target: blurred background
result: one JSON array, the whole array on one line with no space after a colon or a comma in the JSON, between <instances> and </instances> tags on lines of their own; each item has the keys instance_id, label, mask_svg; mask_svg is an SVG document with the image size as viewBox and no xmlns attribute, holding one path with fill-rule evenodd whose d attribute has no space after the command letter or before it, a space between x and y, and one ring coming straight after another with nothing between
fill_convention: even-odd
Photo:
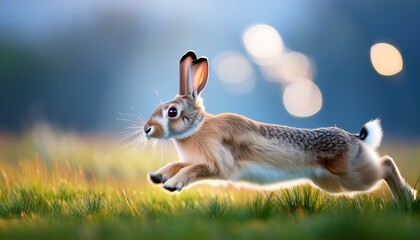
<instances>
[{"instance_id":1,"label":"blurred background","mask_svg":"<svg viewBox=\"0 0 420 240\"><path fill-rule=\"evenodd\" d=\"M14 133L25 131L39 121L47 122L62 129L90 133L116 133L120 131L119 113L139 112L147 118L159 102L170 100L178 91L178 60L190 48L209 58L211 67L209 83L203 94L207 110L212 113L235 112L260 121L303 127L337 126L356 133L366 121L378 117L382 119L387 141L391 138L418 138L420 131L420 98L418 94L420 87L420 33L418 29L420 22L420 2L416 0L339 1L327 0L323 1L297 0L253 2L233 1L169 1L123 0L57 1L41 0L34 2L15 0L0 2L0 131Z\"/></svg>"},{"instance_id":2,"label":"blurred background","mask_svg":"<svg viewBox=\"0 0 420 240\"><path fill-rule=\"evenodd\" d=\"M134 135L139 126L138 114L148 117L159 102L172 99L178 92L178 61L185 52L192 49L200 56L208 56L210 65L210 77L208 85L202 94L208 112L215 114L223 112L235 112L259 121L309 128L335 125L351 132L358 132L364 123L371 119L381 117L386 139L379 152L393 156L408 182L414 184L419 177L420 155L419 141L420 131L420 31L420 2L416 0L393 1L389 0L317 1L308 0L228 1L86 0L41 0L35 1L7 0L0 3L0 186L10 186L42 177L58 182L99 179L103 182L114 182L119 179L125 184L131 180L141 188L149 186L146 180L147 173L177 159L174 149L169 145L146 145ZM123 141L125 133L132 136Z\"/></svg>"}]
</instances>

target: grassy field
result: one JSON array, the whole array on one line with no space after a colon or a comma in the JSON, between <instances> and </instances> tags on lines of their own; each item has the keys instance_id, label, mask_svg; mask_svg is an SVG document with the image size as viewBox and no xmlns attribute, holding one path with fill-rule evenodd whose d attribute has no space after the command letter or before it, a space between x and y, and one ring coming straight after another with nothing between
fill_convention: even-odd
<instances>
[{"instance_id":1,"label":"grassy field","mask_svg":"<svg viewBox=\"0 0 420 240\"><path fill-rule=\"evenodd\" d=\"M361 194L353 197L329 195L308 185L273 191L254 190L226 183L219 186L198 184L178 194L169 194L158 186L152 186L146 179L147 173L176 158L172 151L159 152L147 151L137 155L122 147L122 143L109 136L83 136L55 131L42 127L20 137L4 134L0 135L0 239L158 239L162 238L181 239L244 239L267 238L338 239L372 238L379 239L420 239L420 201L404 204L395 204L384 185L370 194ZM420 145L412 144L388 144L380 151L393 156L409 183L414 185L420 174Z\"/></svg>"}]
</instances>

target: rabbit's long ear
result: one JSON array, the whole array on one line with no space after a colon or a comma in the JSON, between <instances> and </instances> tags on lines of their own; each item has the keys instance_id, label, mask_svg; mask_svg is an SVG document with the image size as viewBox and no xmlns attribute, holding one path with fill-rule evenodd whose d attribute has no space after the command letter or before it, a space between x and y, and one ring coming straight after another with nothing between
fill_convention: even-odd
<instances>
[{"instance_id":1,"label":"rabbit's long ear","mask_svg":"<svg viewBox=\"0 0 420 240\"><path fill-rule=\"evenodd\" d=\"M203 57L193 61L190 65L188 75L188 80L190 87L191 92L188 93L194 97L192 98L197 98L197 97L202 91L205 87L207 83L208 77L208 62L207 58Z\"/></svg>"},{"instance_id":2,"label":"rabbit's long ear","mask_svg":"<svg viewBox=\"0 0 420 240\"><path fill-rule=\"evenodd\" d=\"M189 93L190 92L188 88L188 74L190 63L197 59L197 58L196 54L192 51L188 51L180 60L179 65L179 95L185 95Z\"/></svg>"}]
</instances>

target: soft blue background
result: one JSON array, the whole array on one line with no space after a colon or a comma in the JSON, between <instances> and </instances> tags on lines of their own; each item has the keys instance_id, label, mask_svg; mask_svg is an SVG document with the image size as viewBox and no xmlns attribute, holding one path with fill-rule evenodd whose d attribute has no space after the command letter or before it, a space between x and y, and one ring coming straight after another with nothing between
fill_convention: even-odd
<instances>
[{"instance_id":1,"label":"soft blue background","mask_svg":"<svg viewBox=\"0 0 420 240\"><path fill-rule=\"evenodd\" d=\"M208 87L203 94L207 110L212 113L227 112L236 112L260 121L303 127L329 126L336 125L356 133L367 120L378 117L382 118L386 135L402 137L418 137L420 133L420 30L420 1L363 0L343 1L322 0L252 1L123 1L68 1L46 0L32 1L10 0L0 2L0 131L23 131L41 118L63 128L81 131L119 131L118 112L132 112L130 106L147 117L162 98L163 102L170 99L178 92L178 60L186 50L194 49L198 54L208 56L211 62L220 53L227 50L234 50L246 54L242 41L242 35L245 29L255 23L269 24L279 31L287 47L305 54L315 63L316 72L314 80L322 91L324 103L320 112L309 118L297 118L288 114L283 105L281 86L265 80L257 66L253 65L257 80L255 89L248 94L237 96L226 91L212 68ZM392 77L384 77L376 73L370 62L369 53L371 45L383 41L392 43L402 52L405 67L402 72ZM156 96L155 88L160 96Z\"/></svg>"}]
</instances>

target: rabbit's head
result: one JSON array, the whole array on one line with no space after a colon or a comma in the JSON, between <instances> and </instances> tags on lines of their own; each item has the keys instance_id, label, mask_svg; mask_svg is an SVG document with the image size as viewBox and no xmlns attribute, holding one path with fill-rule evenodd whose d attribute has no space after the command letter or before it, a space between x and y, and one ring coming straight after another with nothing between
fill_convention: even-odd
<instances>
[{"instance_id":1,"label":"rabbit's head","mask_svg":"<svg viewBox=\"0 0 420 240\"><path fill-rule=\"evenodd\" d=\"M208 77L208 63L207 58L203 57L197 58L196 54L192 51L188 51L181 59L179 65L179 93L173 100L160 104L151 115L149 119L144 125L144 132L146 137L151 138L166 139L170 138L181 139L186 138L198 131L202 123L205 112L199 96L202 91L206 86Z\"/></svg>"}]
</instances>

